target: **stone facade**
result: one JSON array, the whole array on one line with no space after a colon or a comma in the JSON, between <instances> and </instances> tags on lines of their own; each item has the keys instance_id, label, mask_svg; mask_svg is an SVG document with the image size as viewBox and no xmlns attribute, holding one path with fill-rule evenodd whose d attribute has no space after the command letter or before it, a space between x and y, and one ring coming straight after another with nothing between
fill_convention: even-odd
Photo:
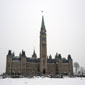
<instances>
[{"instance_id":1,"label":"stone facade","mask_svg":"<svg viewBox=\"0 0 85 85\"><path fill-rule=\"evenodd\" d=\"M46 31L44 22L44 18L42 15L42 21L40 35L40 58L37 58L37 56L34 50L32 57L27 57L25 53L26 52L22 50L22 54L21 52L19 56L15 56L14 53L11 52L11 50L8 51L6 65L6 72L8 75L17 76L21 75L26 76L33 75L31 76L36 75L55 75L59 74L72 75L73 73L73 61L70 54L69 56L68 54L68 58L66 59L67 58L62 58L61 54L56 53L55 57L53 60L51 54L48 59L47 54L47 44L46 35Z\"/></svg>"}]
</instances>

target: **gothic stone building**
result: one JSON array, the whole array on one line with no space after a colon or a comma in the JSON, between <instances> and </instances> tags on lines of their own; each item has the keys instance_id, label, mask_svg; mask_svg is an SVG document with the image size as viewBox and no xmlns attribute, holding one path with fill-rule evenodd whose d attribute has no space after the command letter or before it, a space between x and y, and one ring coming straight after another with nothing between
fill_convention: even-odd
<instances>
[{"instance_id":1,"label":"gothic stone building","mask_svg":"<svg viewBox=\"0 0 85 85\"><path fill-rule=\"evenodd\" d=\"M9 75L15 76L20 75L26 76L35 75L40 75L38 74L45 75L52 75L63 74L72 75L73 73L73 62L71 56L72 55L68 55L68 56L67 60L66 58L62 58L61 54L56 53L54 60L51 55L48 57L47 56L47 46L46 31L44 21L44 16L42 16L42 20L40 34L40 58L37 58L37 56L34 50L32 57L31 58L26 56L25 51L22 50L22 54L21 52L19 56L15 56L14 53L11 52L11 50L9 50L7 56L6 69L6 73Z\"/></svg>"}]
</instances>

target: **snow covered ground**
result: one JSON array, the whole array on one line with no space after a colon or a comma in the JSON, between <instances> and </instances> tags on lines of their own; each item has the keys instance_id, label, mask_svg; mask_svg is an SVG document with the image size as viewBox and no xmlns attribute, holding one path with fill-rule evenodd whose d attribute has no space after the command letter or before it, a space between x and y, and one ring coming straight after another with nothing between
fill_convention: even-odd
<instances>
[{"instance_id":1,"label":"snow covered ground","mask_svg":"<svg viewBox=\"0 0 85 85\"><path fill-rule=\"evenodd\" d=\"M40 78L34 77L36 78L6 78L4 79L0 78L0 85L85 85L85 78L80 79L82 78L44 78L38 77Z\"/></svg>"}]
</instances>

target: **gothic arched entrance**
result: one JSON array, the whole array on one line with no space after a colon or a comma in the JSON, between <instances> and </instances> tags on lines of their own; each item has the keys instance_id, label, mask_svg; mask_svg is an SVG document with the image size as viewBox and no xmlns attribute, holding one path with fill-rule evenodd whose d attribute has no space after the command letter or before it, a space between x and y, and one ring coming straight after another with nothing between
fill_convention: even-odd
<instances>
[{"instance_id":1,"label":"gothic arched entrance","mask_svg":"<svg viewBox=\"0 0 85 85\"><path fill-rule=\"evenodd\" d=\"M43 74L47 73L46 72L45 68L44 70L43 68Z\"/></svg>"}]
</instances>

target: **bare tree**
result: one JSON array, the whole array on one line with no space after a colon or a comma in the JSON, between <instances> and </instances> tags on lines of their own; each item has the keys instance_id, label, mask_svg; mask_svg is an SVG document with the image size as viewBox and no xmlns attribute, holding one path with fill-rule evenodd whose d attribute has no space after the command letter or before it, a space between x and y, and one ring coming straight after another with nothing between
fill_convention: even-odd
<instances>
[{"instance_id":1,"label":"bare tree","mask_svg":"<svg viewBox=\"0 0 85 85\"><path fill-rule=\"evenodd\" d=\"M80 67L80 73L83 77L84 69L83 67Z\"/></svg>"},{"instance_id":2,"label":"bare tree","mask_svg":"<svg viewBox=\"0 0 85 85\"><path fill-rule=\"evenodd\" d=\"M78 74L78 70L79 66L78 62L74 62L74 66L76 74L77 75Z\"/></svg>"}]
</instances>

